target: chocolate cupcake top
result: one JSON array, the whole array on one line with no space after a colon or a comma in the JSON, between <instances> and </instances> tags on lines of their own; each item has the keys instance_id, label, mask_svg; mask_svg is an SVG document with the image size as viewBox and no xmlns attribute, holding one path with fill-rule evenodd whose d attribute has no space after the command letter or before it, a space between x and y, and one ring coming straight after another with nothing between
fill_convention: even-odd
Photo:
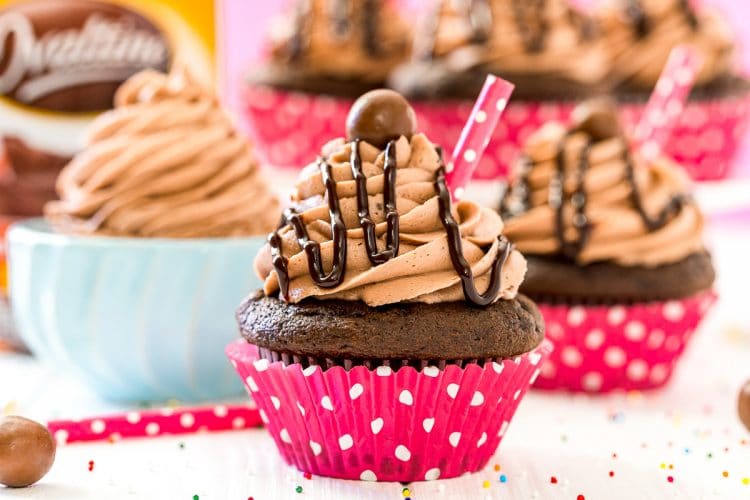
<instances>
[{"instance_id":1,"label":"chocolate cupcake top","mask_svg":"<svg viewBox=\"0 0 750 500\"><path fill-rule=\"evenodd\" d=\"M733 35L730 28L717 13L707 9L695 9L689 0L611 0L598 13L609 50L613 57L612 76L616 82L632 88L650 89L655 85L672 49L679 44L689 44L699 52L704 60L696 80L697 84L707 84L721 77L731 75L734 44Z\"/></svg>"},{"instance_id":2,"label":"chocolate cupcake top","mask_svg":"<svg viewBox=\"0 0 750 500\"><path fill-rule=\"evenodd\" d=\"M91 126L85 148L65 167L58 180L57 189L61 199L47 205L46 214L56 228L64 232L120 236L181 238L262 235L272 228L278 203L261 177L258 164L246 139L238 133L212 93L181 71L167 75L153 71L145 71L132 77L117 91L114 110L101 115Z\"/></svg>"},{"instance_id":3,"label":"chocolate cupcake top","mask_svg":"<svg viewBox=\"0 0 750 500\"><path fill-rule=\"evenodd\" d=\"M639 152L630 150L627 136L620 130L616 109L603 102L584 104L576 112L576 123L569 131L556 122L546 125L530 138L524 148L524 154L512 174L511 186L503 202L507 236L525 254L562 257L579 264L610 261L623 266L654 267L679 261L703 249L703 218L697 206L687 194L688 182L680 167L663 157L647 162Z\"/></svg>"},{"instance_id":4,"label":"chocolate cupcake top","mask_svg":"<svg viewBox=\"0 0 750 500\"><path fill-rule=\"evenodd\" d=\"M383 82L391 69L406 58L410 47L410 33L406 24L399 16L391 2L384 0L297 0L291 13L276 20L270 31L270 49L271 63L285 67L310 76L323 76L343 80L355 79L378 83Z\"/></svg>"},{"instance_id":5,"label":"chocolate cupcake top","mask_svg":"<svg viewBox=\"0 0 750 500\"><path fill-rule=\"evenodd\" d=\"M269 243L256 258L256 270L265 283L265 295L278 295L289 302L296 303L308 298L358 300L374 306L403 302L437 303L466 299L479 306L515 297L526 270L525 259L502 237L503 223L499 215L470 201L462 201L453 206L446 187L441 152L422 134L414 132L413 112L400 95L390 91L375 91L362 97L352 109L348 122L349 137L333 140L323 148L321 157L303 170L297 182L292 208L285 212L281 228L270 236Z\"/></svg>"},{"instance_id":6,"label":"chocolate cupcake top","mask_svg":"<svg viewBox=\"0 0 750 500\"><path fill-rule=\"evenodd\" d=\"M511 79L515 76L551 76L591 85L599 83L606 74L608 62L602 41L591 19L574 9L564 0L470 0L462 1L446 0L440 3L432 21L425 23L425 28L418 34L416 49L418 58L439 60L456 71L463 71L478 67Z\"/></svg>"}]
</instances>

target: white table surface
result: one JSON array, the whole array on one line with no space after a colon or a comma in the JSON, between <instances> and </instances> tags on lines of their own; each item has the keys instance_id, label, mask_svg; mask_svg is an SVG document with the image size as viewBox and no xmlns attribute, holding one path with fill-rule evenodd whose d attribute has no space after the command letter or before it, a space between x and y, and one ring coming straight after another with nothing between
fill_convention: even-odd
<instances>
[{"instance_id":1,"label":"white table surface","mask_svg":"<svg viewBox=\"0 0 750 500\"><path fill-rule=\"evenodd\" d=\"M688 350L670 386L652 394L634 393L596 397L535 392L525 398L498 453L484 472L455 479L410 485L413 500L444 498L577 499L579 494L588 499L750 498L750 435L738 421L735 397L742 382L750 377L750 322L748 294L750 283L750 225L722 225L712 227L708 233L719 269L718 289L722 297ZM200 500L219 499L402 499L402 485L395 483L365 483L316 478L307 479L281 461L269 436L262 429L245 431L91 444L74 444L59 448L55 467L38 485L22 490L0 489L0 499L191 499L197 494ZM0 353L0 408L40 419L77 417L98 414L115 409L66 376L38 365L32 358ZM728 197L719 195L712 202L723 208ZM500 474L506 475L506 483L499 482ZM295 491L297 485L303 486L302 494ZM87 469L93 459L94 471Z\"/></svg>"}]
</instances>

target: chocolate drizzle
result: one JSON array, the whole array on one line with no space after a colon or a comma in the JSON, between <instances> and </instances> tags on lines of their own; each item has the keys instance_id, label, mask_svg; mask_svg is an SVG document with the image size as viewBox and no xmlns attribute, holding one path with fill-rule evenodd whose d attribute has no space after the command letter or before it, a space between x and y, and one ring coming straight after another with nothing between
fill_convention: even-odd
<instances>
[{"instance_id":1,"label":"chocolate drizzle","mask_svg":"<svg viewBox=\"0 0 750 500\"><path fill-rule=\"evenodd\" d=\"M309 235L301 215L294 207L285 210L282 219L282 225L288 224L293 228L299 244L306 253L309 273L314 282L322 288L334 288L343 282L345 272L347 249L347 230L342 217L335 179L333 177L331 165L323 159L319 159L318 163L326 190L326 197L328 202L334 251L334 258L331 271L326 275L323 266L319 243L309 239ZM278 230L269 236L268 242L271 248L273 264L279 278L279 285L284 297L288 297L288 290L289 280L287 259L282 255L281 240Z\"/></svg>"},{"instance_id":2,"label":"chocolate drizzle","mask_svg":"<svg viewBox=\"0 0 750 500\"><path fill-rule=\"evenodd\" d=\"M526 51L530 53L537 53L543 51L546 37L549 30L547 21L544 14L547 0L512 0L512 7L517 26L518 26Z\"/></svg>"},{"instance_id":3,"label":"chocolate drizzle","mask_svg":"<svg viewBox=\"0 0 750 500\"><path fill-rule=\"evenodd\" d=\"M524 50L528 53L538 53L544 50L546 40L550 30L549 24L545 14L548 4L547 0L511 0L513 16L524 46ZM468 0L464 15L471 30L470 43L475 44L487 44L490 40L493 23L492 0ZM418 45L421 49L418 58L424 60L435 57L435 50L442 10L442 6L438 4L433 17L418 33ZM593 22L572 9L567 17L569 22L579 33L582 40L590 40L596 31Z\"/></svg>"},{"instance_id":4,"label":"chocolate drizzle","mask_svg":"<svg viewBox=\"0 0 750 500\"><path fill-rule=\"evenodd\" d=\"M640 1L641 0L628 0L625 8L625 12L636 29L636 33L639 38L644 38L649 34L650 28L650 21Z\"/></svg>"},{"instance_id":5,"label":"chocolate drizzle","mask_svg":"<svg viewBox=\"0 0 750 500\"><path fill-rule=\"evenodd\" d=\"M690 0L678 0L678 4L692 30L695 31L699 28L699 22L695 12L693 8L690 3Z\"/></svg>"},{"instance_id":6,"label":"chocolate drizzle","mask_svg":"<svg viewBox=\"0 0 750 500\"><path fill-rule=\"evenodd\" d=\"M283 214L279 228L269 235L268 242L271 249L272 263L277 275L281 296L288 301L290 279L288 269L288 260L283 255L280 231L289 225L293 229L299 244L305 252L308 264L308 271L315 283L324 288L334 288L343 282L346 270L347 242L347 230L344 224L331 165L322 158L318 162L326 189L334 249L334 260L331 271L326 275L323 269L320 244L310 239L301 214L294 208L287 209ZM396 205L396 181L397 169L395 140L388 142L385 151L383 196L387 224L386 249L378 251L375 224L370 215L366 176L363 171L359 149L360 139L355 139L351 144L351 168L356 188L357 208L360 226L363 230L366 251L373 266L380 265L399 255L399 217ZM514 247L502 235L497 238L502 246L493 264L488 289L482 294L478 293L471 267L463 254L460 227L451 213L451 196L445 181L445 168L442 162L442 153L438 147L441 165L436 174L435 187L438 194L439 216L447 234L449 251L452 264L461 280L463 292L466 300L477 306L486 306L495 302L502 285L502 269Z\"/></svg>"},{"instance_id":7,"label":"chocolate drizzle","mask_svg":"<svg viewBox=\"0 0 750 500\"><path fill-rule=\"evenodd\" d=\"M631 201L649 231L653 232L660 229L666 225L672 217L676 215L680 212L688 198L684 195L676 195L670 201L659 213L656 217L652 217L646 212L641 194L638 188L635 173L635 166L633 165L632 158L628 150L625 150L624 157L626 164L626 177L631 186Z\"/></svg>"},{"instance_id":8,"label":"chocolate drizzle","mask_svg":"<svg viewBox=\"0 0 750 500\"><path fill-rule=\"evenodd\" d=\"M361 20L362 47L366 53L373 57L383 56L383 50L379 40L379 28L380 24L379 7L382 0L362 0L361 14L356 12L360 3L353 0L329 0L333 3L327 13L334 36L341 38L352 35L353 29L352 17L359 15ZM312 34L310 24L313 18L313 0L299 0L294 12L295 31L287 46L288 55L291 61L300 61L309 47Z\"/></svg>"},{"instance_id":9,"label":"chocolate drizzle","mask_svg":"<svg viewBox=\"0 0 750 500\"><path fill-rule=\"evenodd\" d=\"M351 26L349 15L349 0L334 0L331 2L332 6L330 11L331 21L335 35L339 37L344 37L349 33Z\"/></svg>"},{"instance_id":10,"label":"chocolate drizzle","mask_svg":"<svg viewBox=\"0 0 750 500\"><path fill-rule=\"evenodd\" d=\"M488 306L496 301L502 282L502 268L512 252L513 248L509 241L502 235L498 237L498 241L503 247L498 253L492 267L490 282L486 291L482 295L477 291L473 273L470 266L463 253L460 229L451 212L451 196L445 180L445 167L441 166L437 172L435 186L438 193L439 211L440 218L448 236L448 248L453 266L460 278L465 299L477 306Z\"/></svg>"},{"instance_id":11,"label":"chocolate drizzle","mask_svg":"<svg viewBox=\"0 0 750 500\"><path fill-rule=\"evenodd\" d=\"M484 43L488 41L492 27L492 10L488 0L471 0L468 6L468 10L467 14L472 30L472 43Z\"/></svg>"},{"instance_id":12,"label":"chocolate drizzle","mask_svg":"<svg viewBox=\"0 0 750 500\"><path fill-rule=\"evenodd\" d=\"M587 194L585 187L585 177L590 167L590 157L594 141L589 138L581 151L576 171L576 188L568 198L565 193L565 176L567 168L567 153L566 146L568 138L579 131L575 129L565 135L559 143L555 161L556 170L550 181L548 203L555 211L555 229L561 254L568 259L575 260L588 243L591 235L592 228L586 214ZM630 197L631 203L649 232L654 232L666 226L671 219L680 212L687 200L686 195L676 195L654 218L646 212L643 198L636 179L636 169L629 150L626 146L622 158L625 164L625 178L630 187ZM501 204L501 211L504 217L511 218L521 215L530 209L530 197L531 189L528 178L532 163L532 159L526 156L521 159L523 166L518 181L506 192ZM577 238L571 241L567 239L565 232L565 207L567 201L573 208L573 226L577 233Z\"/></svg>"},{"instance_id":13,"label":"chocolate drizzle","mask_svg":"<svg viewBox=\"0 0 750 500\"><path fill-rule=\"evenodd\" d=\"M625 11L631 22L635 27L637 38L644 38L650 34L652 28L652 24L640 0L627 0ZM689 0L676 0L677 8L681 11L692 30L695 31L699 28L699 22L694 10L691 5Z\"/></svg>"},{"instance_id":14,"label":"chocolate drizzle","mask_svg":"<svg viewBox=\"0 0 750 500\"><path fill-rule=\"evenodd\" d=\"M567 160L566 143L567 136L559 143L556 158L556 171L549 188L549 203L555 210L556 231L562 254L568 258L575 259L585 246L590 237L591 227L585 212L587 198L585 188L585 175L590 165L589 160L592 144L591 139L586 143L581 153L577 170L576 188L569 200L574 209L573 220L573 227L578 231L578 239L571 241L567 240L565 233L564 217L565 213L565 177Z\"/></svg>"},{"instance_id":15,"label":"chocolate drizzle","mask_svg":"<svg viewBox=\"0 0 750 500\"><path fill-rule=\"evenodd\" d=\"M369 199L367 189L367 178L363 171L361 157L359 151L360 140L358 139L352 143L351 162L352 172L356 185L357 208L360 225L364 233L364 240L369 259L373 265L380 265L397 256L399 245L399 216L396 205L396 141L390 141L385 149L384 178L384 187L383 194L387 225L386 249L378 252L375 230L375 224L369 214Z\"/></svg>"}]
</instances>

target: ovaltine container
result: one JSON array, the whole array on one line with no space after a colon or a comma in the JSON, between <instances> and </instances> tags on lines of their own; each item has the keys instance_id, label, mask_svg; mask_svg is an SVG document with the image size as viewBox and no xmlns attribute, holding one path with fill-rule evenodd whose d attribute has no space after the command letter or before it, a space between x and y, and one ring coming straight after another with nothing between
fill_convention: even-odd
<instances>
[{"instance_id":1,"label":"ovaltine container","mask_svg":"<svg viewBox=\"0 0 750 500\"><path fill-rule=\"evenodd\" d=\"M63 0L0 0L0 215L15 218L39 216L45 203L55 197L54 182L60 170L81 147L84 130L99 113L112 108L114 92L129 76L145 68L166 70L175 65L185 65L195 77L208 82L212 80L213 33L213 0ZM7 329L0 320L0 339ZM4 256L0 255L0 266L5 267Z\"/></svg>"}]
</instances>

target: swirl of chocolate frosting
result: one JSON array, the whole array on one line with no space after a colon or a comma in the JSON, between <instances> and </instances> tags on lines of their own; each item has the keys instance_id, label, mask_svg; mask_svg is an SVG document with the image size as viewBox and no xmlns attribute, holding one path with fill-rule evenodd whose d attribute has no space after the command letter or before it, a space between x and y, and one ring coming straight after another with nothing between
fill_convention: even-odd
<instances>
[{"instance_id":1,"label":"swirl of chocolate frosting","mask_svg":"<svg viewBox=\"0 0 750 500\"><path fill-rule=\"evenodd\" d=\"M272 62L291 65L309 75L382 82L390 70L407 57L411 38L408 27L389 2L382 0L297 0L292 15L277 20L270 30L270 51Z\"/></svg>"},{"instance_id":2,"label":"swirl of chocolate frosting","mask_svg":"<svg viewBox=\"0 0 750 500\"><path fill-rule=\"evenodd\" d=\"M256 257L256 270L265 283L264 292L269 296L280 292L281 298L294 303L308 298L358 300L374 306L403 302L437 303L466 299L475 305L486 306L499 300L514 298L526 272L526 260L502 237L503 223L498 214L468 201L461 201L453 207L446 185L441 153L423 134L409 134L388 140L383 149L355 137L337 139L324 146L321 158L304 169L296 185L292 208L285 211L280 228L269 236L269 243ZM380 116L375 122L403 124L409 119L383 117L383 110L371 114L366 108L383 105L383 98L372 98L376 91L362 97L352 109L360 117ZM403 110L401 106L393 105L383 109ZM350 130L364 130L355 124Z\"/></svg>"},{"instance_id":3,"label":"swirl of chocolate frosting","mask_svg":"<svg viewBox=\"0 0 750 500\"><path fill-rule=\"evenodd\" d=\"M649 163L636 152L631 152L626 138L616 125L618 119L615 109L594 104L593 109L579 108L579 123L568 131L559 123L548 124L531 137L524 148L524 154L513 173L511 185L502 203L507 236L524 254L561 256L581 264L608 261L625 266L656 266L673 263L703 249L703 218L698 208L687 194L687 180L680 167L663 157Z\"/></svg>"},{"instance_id":4,"label":"swirl of chocolate frosting","mask_svg":"<svg viewBox=\"0 0 750 500\"><path fill-rule=\"evenodd\" d=\"M612 58L611 75L614 81L635 88L650 89L655 85L673 47L682 44L692 45L702 57L703 62L696 79L697 84L707 84L720 77L731 75L734 46L732 30L715 11L703 8L697 11L688 0L613 0L601 8L597 14Z\"/></svg>"},{"instance_id":5,"label":"swirl of chocolate frosting","mask_svg":"<svg viewBox=\"0 0 750 500\"><path fill-rule=\"evenodd\" d=\"M58 179L57 188L61 200L47 204L46 214L56 228L66 232L120 236L177 238L243 236L266 233L275 224L271 216L279 204L261 177L257 161L246 139L239 134L211 91L196 83L183 71L168 75L145 70L126 81L115 94L115 108L96 119L89 130L86 147L64 169Z\"/></svg>"},{"instance_id":6,"label":"swirl of chocolate frosting","mask_svg":"<svg viewBox=\"0 0 750 500\"><path fill-rule=\"evenodd\" d=\"M516 75L547 75L587 84L598 84L606 74L607 59L603 43L590 19L561 0L470 0L459 2L446 0L439 4L432 21L417 36L418 57L425 59L440 59L457 69L480 68L509 77Z\"/></svg>"}]
</instances>

